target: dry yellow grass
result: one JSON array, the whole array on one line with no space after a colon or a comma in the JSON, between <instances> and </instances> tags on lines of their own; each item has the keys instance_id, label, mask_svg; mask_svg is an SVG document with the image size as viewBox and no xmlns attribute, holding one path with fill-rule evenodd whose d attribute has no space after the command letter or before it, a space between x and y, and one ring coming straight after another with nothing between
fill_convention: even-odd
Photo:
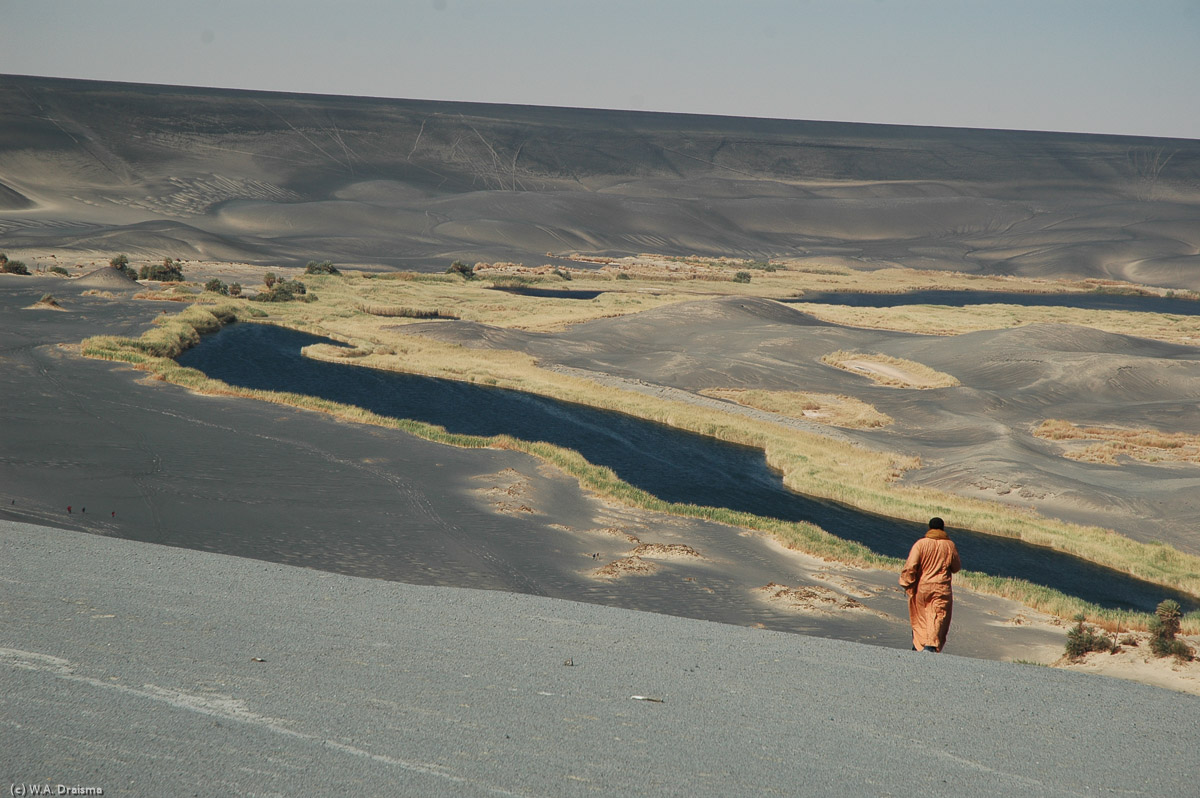
<instances>
[{"instance_id":1,"label":"dry yellow grass","mask_svg":"<svg viewBox=\"0 0 1200 798\"><path fill-rule=\"evenodd\" d=\"M880 385L899 388L928 389L959 386L960 382L952 376L935 370L920 363L880 354L838 350L821 357L822 362L832 366L868 377Z\"/></svg>"},{"instance_id":2,"label":"dry yellow grass","mask_svg":"<svg viewBox=\"0 0 1200 798\"><path fill-rule=\"evenodd\" d=\"M1031 324L1050 323L1074 324L1116 334L1122 334L1193 346L1200 344L1200 317L1126 311L1111 311L1070 308L986 304L958 307L917 305L894 308L866 308L831 305L804 304L803 310L824 321L847 326L936 335L953 335L984 330L1007 329Z\"/></svg>"},{"instance_id":3,"label":"dry yellow grass","mask_svg":"<svg viewBox=\"0 0 1200 798\"><path fill-rule=\"evenodd\" d=\"M1200 436L1188 433L1172 433L1149 429L1134 429L1094 426L1078 426L1068 421L1052 419L1043 421L1034 431L1035 436L1064 443L1063 456L1082 461L1117 465L1120 455L1147 463L1170 462L1182 462L1200 464Z\"/></svg>"},{"instance_id":4,"label":"dry yellow grass","mask_svg":"<svg viewBox=\"0 0 1200 798\"><path fill-rule=\"evenodd\" d=\"M853 397L819 393L741 389L707 389L700 391L702 395L729 400L742 405L790 417L851 429L867 429L884 427L892 423L892 419L869 404Z\"/></svg>"}]
</instances>

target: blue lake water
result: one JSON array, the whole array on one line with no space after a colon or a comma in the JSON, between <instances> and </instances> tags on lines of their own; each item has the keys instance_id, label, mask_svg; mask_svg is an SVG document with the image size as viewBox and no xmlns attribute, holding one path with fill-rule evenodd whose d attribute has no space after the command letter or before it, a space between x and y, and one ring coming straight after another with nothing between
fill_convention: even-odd
<instances>
[{"instance_id":1,"label":"blue lake water","mask_svg":"<svg viewBox=\"0 0 1200 798\"><path fill-rule=\"evenodd\" d=\"M206 337L177 361L235 386L309 394L367 409L386 416L414 419L440 425L452 432L485 436L507 434L521 439L546 441L578 451L592 463L611 467L622 479L667 501L729 508L780 519L809 521L844 539L856 541L882 554L905 558L912 543L925 531L923 525L865 513L837 503L805 496L784 486L779 475L767 466L762 451L615 413L520 392L303 358L301 347L329 340L265 324L238 324ZM1200 607L1200 600L1043 547L955 528L947 519L966 568L1001 576L1024 578L1104 606L1152 611L1163 598L1174 598L1188 609Z\"/></svg>"},{"instance_id":2,"label":"blue lake water","mask_svg":"<svg viewBox=\"0 0 1200 798\"><path fill-rule=\"evenodd\" d=\"M1097 293L1040 294L950 290L926 290L902 293L812 292L796 299L780 300L791 304L815 303L859 307L895 307L920 304L959 307L970 305L995 304L1066 307L1085 309L1165 313L1180 315L1200 315L1200 301L1152 296Z\"/></svg>"}]
</instances>

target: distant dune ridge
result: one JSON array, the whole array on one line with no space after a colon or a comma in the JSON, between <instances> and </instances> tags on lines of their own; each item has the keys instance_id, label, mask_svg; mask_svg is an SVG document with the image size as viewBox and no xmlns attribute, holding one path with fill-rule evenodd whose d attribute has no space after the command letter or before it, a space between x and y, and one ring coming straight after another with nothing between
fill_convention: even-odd
<instances>
[{"instance_id":1,"label":"distant dune ridge","mask_svg":"<svg viewBox=\"0 0 1200 798\"><path fill-rule=\"evenodd\" d=\"M889 126L268 93L1 76L0 98L0 247L12 250L57 247L89 252L271 263L327 258L340 263L430 269L453 257L525 261L580 252L623 254L643 251L755 256L819 254L929 268L1045 276L1111 277L1170 287L1200 289L1200 141Z\"/></svg>"}]
</instances>

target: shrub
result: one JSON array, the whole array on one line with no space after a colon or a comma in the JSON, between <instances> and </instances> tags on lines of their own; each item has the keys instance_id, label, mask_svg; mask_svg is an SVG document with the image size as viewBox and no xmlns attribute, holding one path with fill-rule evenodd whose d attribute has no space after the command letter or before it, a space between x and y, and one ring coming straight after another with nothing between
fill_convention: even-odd
<instances>
[{"instance_id":1,"label":"shrub","mask_svg":"<svg viewBox=\"0 0 1200 798\"><path fill-rule=\"evenodd\" d=\"M17 260L9 260L5 253L0 252L0 273L5 273L23 275L29 275L29 271L23 261Z\"/></svg>"},{"instance_id":2,"label":"shrub","mask_svg":"<svg viewBox=\"0 0 1200 798\"><path fill-rule=\"evenodd\" d=\"M731 280L736 283L747 283L751 282L751 274L746 271L738 271Z\"/></svg>"},{"instance_id":3,"label":"shrub","mask_svg":"<svg viewBox=\"0 0 1200 798\"><path fill-rule=\"evenodd\" d=\"M1065 651L1067 657L1071 660L1078 660L1091 651L1111 651L1115 648L1112 639L1105 634L1085 625L1085 617L1082 613L1075 616L1076 626L1068 630Z\"/></svg>"},{"instance_id":4,"label":"shrub","mask_svg":"<svg viewBox=\"0 0 1200 798\"><path fill-rule=\"evenodd\" d=\"M571 274L567 271L556 267L551 273L566 281L572 280Z\"/></svg>"},{"instance_id":5,"label":"shrub","mask_svg":"<svg viewBox=\"0 0 1200 798\"><path fill-rule=\"evenodd\" d=\"M69 276L69 272L64 268L58 265L51 265L48 270L49 272L63 276Z\"/></svg>"},{"instance_id":6,"label":"shrub","mask_svg":"<svg viewBox=\"0 0 1200 798\"><path fill-rule=\"evenodd\" d=\"M1192 660L1194 653L1189 645L1175 638L1179 631L1182 612L1179 603L1170 599L1162 601L1157 607L1154 618L1151 619L1150 626L1151 637L1150 646L1152 653L1157 657L1173 656L1182 660Z\"/></svg>"},{"instance_id":7,"label":"shrub","mask_svg":"<svg viewBox=\"0 0 1200 798\"><path fill-rule=\"evenodd\" d=\"M284 302L296 300L307 302L317 301L315 295L308 295L306 286L298 280L280 280L272 284L270 288L255 295L251 300L262 302Z\"/></svg>"},{"instance_id":8,"label":"shrub","mask_svg":"<svg viewBox=\"0 0 1200 798\"><path fill-rule=\"evenodd\" d=\"M468 280L475 278L474 270L474 266L468 264L456 259L446 271L447 274L457 274Z\"/></svg>"},{"instance_id":9,"label":"shrub","mask_svg":"<svg viewBox=\"0 0 1200 798\"><path fill-rule=\"evenodd\" d=\"M336 276L341 274L339 270L329 261L315 262L317 261L309 261L306 266L305 270L305 274L310 274L319 275L323 274Z\"/></svg>"},{"instance_id":10,"label":"shrub","mask_svg":"<svg viewBox=\"0 0 1200 798\"><path fill-rule=\"evenodd\" d=\"M264 285L269 289L273 287L277 281L277 276L272 272L267 272L263 278Z\"/></svg>"},{"instance_id":11,"label":"shrub","mask_svg":"<svg viewBox=\"0 0 1200 798\"><path fill-rule=\"evenodd\" d=\"M615 279L622 280L628 280L632 279L628 273L624 272L618 272Z\"/></svg>"},{"instance_id":12,"label":"shrub","mask_svg":"<svg viewBox=\"0 0 1200 798\"><path fill-rule=\"evenodd\" d=\"M169 258L164 258L163 263L143 266L139 272L139 279L146 280L154 280L162 282L182 282L184 278L179 261L173 261Z\"/></svg>"},{"instance_id":13,"label":"shrub","mask_svg":"<svg viewBox=\"0 0 1200 798\"><path fill-rule=\"evenodd\" d=\"M240 297L242 293L242 288L241 284L236 282L228 285L228 294L233 297Z\"/></svg>"},{"instance_id":14,"label":"shrub","mask_svg":"<svg viewBox=\"0 0 1200 798\"><path fill-rule=\"evenodd\" d=\"M206 282L204 287L206 292L212 292L224 295L229 295L230 292L228 287L218 278L211 278Z\"/></svg>"},{"instance_id":15,"label":"shrub","mask_svg":"<svg viewBox=\"0 0 1200 798\"><path fill-rule=\"evenodd\" d=\"M109 261L110 266L122 273L126 275L131 279L138 279L138 274L129 264L128 257L123 254L118 254Z\"/></svg>"}]
</instances>

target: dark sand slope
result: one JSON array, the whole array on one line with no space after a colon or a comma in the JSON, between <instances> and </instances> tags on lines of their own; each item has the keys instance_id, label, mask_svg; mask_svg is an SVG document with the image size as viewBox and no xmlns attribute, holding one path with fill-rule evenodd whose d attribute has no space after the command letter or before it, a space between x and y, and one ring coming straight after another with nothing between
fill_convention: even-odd
<instances>
[{"instance_id":1,"label":"dark sand slope","mask_svg":"<svg viewBox=\"0 0 1200 798\"><path fill-rule=\"evenodd\" d=\"M1036 667L913 653L528 596L389 583L0 521L0 752L0 780L102 787L105 795L328 795L445 796L548 796L923 795L938 796L1191 795L1200 698L1104 678Z\"/></svg>"},{"instance_id":2,"label":"dark sand slope","mask_svg":"<svg viewBox=\"0 0 1200 798\"><path fill-rule=\"evenodd\" d=\"M907 478L956 492L1032 507L1050 515L1115 529L1139 541L1162 541L1192 553L1200 553L1200 468L1128 463L1115 467L1063 459L1054 444L1034 438L1031 431L1045 418L1064 418L1079 423L1124 425L1200 433L1200 349L1111 334L1071 325L1037 325L946 338L840 327L816 320L791 306L754 298L726 298L682 304L629 316L578 324L561 333L535 334L498 330L462 321L413 325L408 331L474 346L519 349L536 355L544 365L557 364L689 391L746 387L854 395L894 418L896 423L880 431L838 431L871 446L921 455L924 467ZM961 387L930 390L904 390L875 385L868 378L822 364L821 355L840 349L876 352L922 363L960 379Z\"/></svg>"},{"instance_id":3,"label":"dark sand slope","mask_svg":"<svg viewBox=\"0 0 1200 798\"><path fill-rule=\"evenodd\" d=\"M196 396L178 388L151 382L119 364L83 359L63 346L95 333L140 334L163 305L56 292L70 314L21 311L50 286L71 286L76 282L30 276L4 285L0 305L5 334L0 345L0 395L18 398L1 405L0 518L389 580L527 593L907 648L906 606L894 573L845 568L789 553L765 540L725 526L612 507L582 493L576 482L515 451L455 449L389 430L337 422L323 416L253 401ZM1038 630L1008 623L1024 610L1013 602L962 593L953 651L970 656L1053 660L1061 648L1061 630ZM770 602L757 589L769 583L816 588L812 607ZM701 556L681 558L638 548L642 544L687 545ZM622 575L627 565L644 565L651 573ZM616 579L597 573L617 561Z\"/></svg>"},{"instance_id":4,"label":"dark sand slope","mask_svg":"<svg viewBox=\"0 0 1200 798\"><path fill-rule=\"evenodd\" d=\"M0 87L0 246L14 249L66 248L84 252L263 262L328 258L344 263L435 266L452 256L528 260L577 252L645 252L766 255L827 253L874 261L982 272L1119 277L1157 285L1198 288L1200 144L1196 141L843 124L259 93L3 76Z\"/></svg>"}]
</instances>

